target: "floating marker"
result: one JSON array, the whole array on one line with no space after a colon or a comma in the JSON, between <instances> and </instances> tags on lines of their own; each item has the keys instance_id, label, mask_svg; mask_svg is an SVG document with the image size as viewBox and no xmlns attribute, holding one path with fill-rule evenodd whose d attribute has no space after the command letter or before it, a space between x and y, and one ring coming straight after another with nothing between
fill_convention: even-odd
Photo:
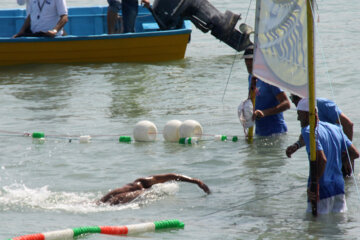
<instances>
[{"instance_id":1,"label":"floating marker","mask_svg":"<svg viewBox=\"0 0 360 240\"><path fill-rule=\"evenodd\" d=\"M186 138L180 138L179 140L179 144L197 144L199 140L199 138L195 137L190 137Z\"/></svg>"},{"instance_id":2,"label":"floating marker","mask_svg":"<svg viewBox=\"0 0 360 240\"><path fill-rule=\"evenodd\" d=\"M179 129L182 123L181 121L177 120L169 120L164 127L163 132L163 136L165 140L171 142L175 142L179 141L180 138Z\"/></svg>"},{"instance_id":3,"label":"floating marker","mask_svg":"<svg viewBox=\"0 0 360 240\"><path fill-rule=\"evenodd\" d=\"M87 135L83 135L85 136L80 136L79 138L79 142L82 143L89 143L91 139L91 136Z\"/></svg>"},{"instance_id":4,"label":"floating marker","mask_svg":"<svg viewBox=\"0 0 360 240\"><path fill-rule=\"evenodd\" d=\"M121 142L130 143L132 140L130 136L120 136L119 138L119 142Z\"/></svg>"},{"instance_id":5,"label":"floating marker","mask_svg":"<svg viewBox=\"0 0 360 240\"><path fill-rule=\"evenodd\" d=\"M214 137L215 141L227 141L227 136L225 135L215 135Z\"/></svg>"},{"instance_id":6,"label":"floating marker","mask_svg":"<svg viewBox=\"0 0 360 240\"><path fill-rule=\"evenodd\" d=\"M43 144L45 141L45 134L42 132L36 132L32 133L33 143L38 144Z\"/></svg>"},{"instance_id":7,"label":"floating marker","mask_svg":"<svg viewBox=\"0 0 360 240\"><path fill-rule=\"evenodd\" d=\"M79 236L83 234L89 234L94 233L114 235L127 235L136 234L153 231L165 229L180 229L184 228L184 223L176 219L172 220L168 220L151 222L146 223L129 225L121 226L96 226L82 227L42 233L20 236L8 240L54 240L71 239Z\"/></svg>"},{"instance_id":8,"label":"floating marker","mask_svg":"<svg viewBox=\"0 0 360 240\"><path fill-rule=\"evenodd\" d=\"M45 136L46 135L42 132L36 132L32 133L32 138L37 139L44 138Z\"/></svg>"},{"instance_id":9,"label":"floating marker","mask_svg":"<svg viewBox=\"0 0 360 240\"><path fill-rule=\"evenodd\" d=\"M237 142L238 141L238 137L237 136L233 136L232 139L233 142Z\"/></svg>"},{"instance_id":10,"label":"floating marker","mask_svg":"<svg viewBox=\"0 0 360 240\"><path fill-rule=\"evenodd\" d=\"M198 136L196 137L201 138L203 131L203 129L199 122L198 122L194 120L186 120L180 125L179 130L180 138L184 138Z\"/></svg>"},{"instance_id":11,"label":"floating marker","mask_svg":"<svg viewBox=\"0 0 360 240\"><path fill-rule=\"evenodd\" d=\"M146 121L141 121L136 124L134 128L133 133L135 141L144 142L151 142L156 140L157 130L157 128L155 124L149 121L145 120Z\"/></svg>"}]
</instances>

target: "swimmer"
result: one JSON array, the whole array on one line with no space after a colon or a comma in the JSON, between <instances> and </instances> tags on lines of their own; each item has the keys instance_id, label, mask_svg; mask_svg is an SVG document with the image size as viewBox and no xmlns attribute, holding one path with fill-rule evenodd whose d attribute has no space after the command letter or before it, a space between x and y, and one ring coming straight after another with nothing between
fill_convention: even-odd
<instances>
[{"instance_id":1,"label":"swimmer","mask_svg":"<svg viewBox=\"0 0 360 240\"><path fill-rule=\"evenodd\" d=\"M134 182L126 184L126 185L120 188L115 189L111 191L100 199L97 203L109 203L110 205L114 205L127 203L133 200L140 195L147 189L151 188L153 184L154 185L160 183L164 183L170 181L177 181L193 183L198 185L205 193L210 194L210 190L207 185L202 182L201 180L194 178L189 177L182 175L171 173L167 174L155 175L144 178L137 178Z\"/></svg>"}]
</instances>

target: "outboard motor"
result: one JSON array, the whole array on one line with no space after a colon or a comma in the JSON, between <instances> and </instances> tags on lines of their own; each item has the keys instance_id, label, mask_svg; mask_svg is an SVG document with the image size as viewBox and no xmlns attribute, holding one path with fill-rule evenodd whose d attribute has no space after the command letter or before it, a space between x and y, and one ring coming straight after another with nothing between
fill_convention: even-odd
<instances>
[{"instance_id":1,"label":"outboard motor","mask_svg":"<svg viewBox=\"0 0 360 240\"><path fill-rule=\"evenodd\" d=\"M238 51L242 51L247 47L252 44L249 38L250 28L243 24L240 26L241 32L234 28L240 18L241 19L240 15L235 14L230 11L226 11L225 14L220 12L211 4L206 0L155 0L153 4L152 11L153 15L161 30L176 29L181 28L184 19L188 19L200 30L205 33L210 31L213 36L227 44Z\"/></svg>"}]
</instances>

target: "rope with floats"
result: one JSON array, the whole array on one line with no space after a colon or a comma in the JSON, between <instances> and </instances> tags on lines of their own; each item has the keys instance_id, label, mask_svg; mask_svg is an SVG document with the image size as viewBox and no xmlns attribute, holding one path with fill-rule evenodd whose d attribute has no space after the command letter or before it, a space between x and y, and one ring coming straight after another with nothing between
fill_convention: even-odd
<instances>
[{"instance_id":1,"label":"rope with floats","mask_svg":"<svg viewBox=\"0 0 360 240\"><path fill-rule=\"evenodd\" d=\"M85 234L95 234L93 233L112 235L132 235L141 233L150 232L167 229L184 229L184 223L176 219L167 220L136 224L120 226L92 226L61 230L42 233L33 234L21 236L9 239L7 240L54 240L71 239L79 236Z\"/></svg>"},{"instance_id":2,"label":"rope with floats","mask_svg":"<svg viewBox=\"0 0 360 240\"><path fill-rule=\"evenodd\" d=\"M162 134L165 141L170 142L177 142L181 144L194 144L201 140L204 141L208 141L210 137L217 141L228 141L237 142L240 138L236 135L208 134L203 134L203 128L200 123L195 120L187 120L183 122L176 120L171 120L166 123L162 133L159 133L155 124L149 121L145 120L143 121L139 121L135 126L133 130L133 137L136 142L155 142L158 134ZM118 136L120 135L92 135L94 136L86 135L68 135L60 134L62 135L47 134L46 138L67 139L70 143L74 139L79 141L81 143L90 143L93 137L118 137L119 142L126 143L130 143L133 141L131 136L128 134ZM34 141L41 143L45 142L45 132L35 132L31 133L27 132L23 133L6 131L0 130L0 136L21 136L32 137ZM208 138L203 140L202 137Z\"/></svg>"}]
</instances>

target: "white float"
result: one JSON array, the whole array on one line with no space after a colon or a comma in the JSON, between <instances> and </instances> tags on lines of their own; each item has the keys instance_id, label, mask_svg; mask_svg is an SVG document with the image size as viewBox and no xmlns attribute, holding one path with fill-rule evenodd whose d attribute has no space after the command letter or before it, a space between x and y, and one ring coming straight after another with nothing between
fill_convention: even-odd
<instances>
[{"instance_id":1,"label":"white float","mask_svg":"<svg viewBox=\"0 0 360 240\"><path fill-rule=\"evenodd\" d=\"M173 142L178 142L180 138L179 129L182 122L178 120L169 120L164 127L163 132L163 136L166 141Z\"/></svg>"},{"instance_id":2,"label":"white float","mask_svg":"<svg viewBox=\"0 0 360 240\"><path fill-rule=\"evenodd\" d=\"M137 123L134 128L133 133L135 141L142 142L151 142L156 140L157 132L157 128L155 124L149 121L145 120Z\"/></svg>"},{"instance_id":3,"label":"white float","mask_svg":"<svg viewBox=\"0 0 360 240\"><path fill-rule=\"evenodd\" d=\"M197 137L200 139L202 135L203 131L203 129L199 122L198 122L194 120L186 120L180 125L179 130L180 138Z\"/></svg>"},{"instance_id":4,"label":"white float","mask_svg":"<svg viewBox=\"0 0 360 240\"><path fill-rule=\"evenodd\" d=\"M91 136L87 135L84 135L79 137L79 142L82 143L89 143L91 140Z\"/></svg>"}]
</instances>

